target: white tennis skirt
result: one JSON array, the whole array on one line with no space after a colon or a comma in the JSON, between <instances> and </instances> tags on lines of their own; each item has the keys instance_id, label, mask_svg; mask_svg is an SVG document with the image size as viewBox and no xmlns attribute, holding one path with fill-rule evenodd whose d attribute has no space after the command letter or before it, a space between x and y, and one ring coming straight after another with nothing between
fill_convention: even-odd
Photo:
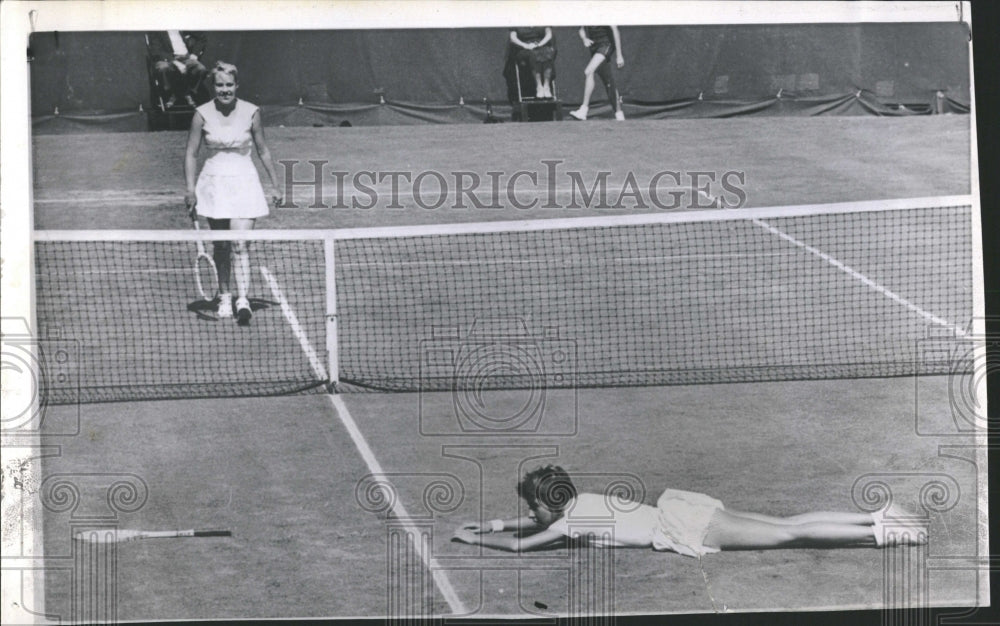
<instances>
[{"instance_id":1,"label":"white tennis skirt","mask_svg":"<svg viewBox=\"0 0 1000 626\"><path fill-rule=\"evenodd\" d=\"M699 557L704 554L718 552L718 548L705 546L703 542L708 532L710 523L715 511L724 509L723 502L700 493L668 489L660 496L657 505L660 523L653 533L653 549L664 551L673 551L686 556Z\"/></svg>"},{"instance_id":2,"label":"white tennis skirt","mask_svg":"<svg viewBox=\"0 0 1000 626\"><path fill-rule=\"evenodd\" d=\"M226 159L223 167L218 167L223 163L212 163L213 159L208 159L196 183L197 215L217 219L253 219L269 215L269 205L252 159L247 155L224 155L228 157L237 156L239 160L230 158Z\"/></svg>"}]
</instances>

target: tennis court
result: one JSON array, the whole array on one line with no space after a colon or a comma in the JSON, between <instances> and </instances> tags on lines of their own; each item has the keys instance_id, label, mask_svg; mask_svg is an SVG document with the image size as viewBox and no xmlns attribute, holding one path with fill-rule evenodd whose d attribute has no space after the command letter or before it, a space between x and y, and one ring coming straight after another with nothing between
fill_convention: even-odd
<instances>
[{"instance_id":1,"label":"tennis court","mask_svg":"<svg viewBox=\"0 0 1000 626\"><path fill-rule=\"evenodd\" d=\"M572 615L886 607L891 550L785 550L720 553L701 560L643 550L557 550L514 557L449 542L450 533L463 521L511 515L519 509L513 486L525 469L553 461L577 475L582 492L623 484L648 504L667 486L712 494L732 508L784 514L815 510L856 510L873 496L865 485L887 483L901 504L916 509L934 490L930 546L905 554L926 564L929 604L970 606L984 601L977 569L941 566L979 554L979 457L965 449L975 438L954 416L954 380L941 360L922 361L915 338L931 328L953 337L972 317L970 209L952 201L928 210L736 217L742 209L705 209L715 220L669 217L706 198L687 187L684 207L658 212L657 222L609 228L590 221L532 236L521 231L431 235L373 231L336 240L337 364L346 394L320 394L331 370L324 239L254 241L254 295L266 304L246 330L194 315L193 243L164 229L188 229L180 200L182 133L133 135L34 137L39 327L80 350L64 405L47 407L46 429L68 433L45 474L75 476L81 507L50 507L45 520L46 555L63 555L67 566L46 579L46 611L57 616L82 615L84 590L70 530L99 516L83 514L122 475L148 495L119 507L114 522L124 528L229 528L234 537L138 542L116 546L113 585L117 619L406 615ZM267 130L275 160L322 161L339 170L470 172L537 170L554 158L589 182L608 170L608 189L621 190L628 173L645 182L661 171L745 172L746 207L964 196L970 192L968 117L933 116L901 119L836 118L651 121L612 123ZM544 381L544 419L498 430L454 422L455 403L478 402L484 420L494 424L523 415L538 387L496 384L454 391L421 368L428 347L454 346L456 334L432 335L429 328L459 329L456 342L468 347L471 321L521 319L535 336L528 353L544 360L558 348L575 357ZM555 217L606 220L650 209L569 208L573 189L556 185L556 209L422 209L403 194L401 209L279 209L259 229L316 229L495 222ZM158 229L81 243L40 241L56 229ZM506 370L476 373L489 383L526 374L505 361ZM603 589L603 604L579 605L580 589ZM426 549L405 550L406 537L427 536ZM84 146L103 158L86 161L74 157ZM296 187L296 201L315 192ZM336 190L323 183L328 206Z\"/></svg>"}]
</instances>

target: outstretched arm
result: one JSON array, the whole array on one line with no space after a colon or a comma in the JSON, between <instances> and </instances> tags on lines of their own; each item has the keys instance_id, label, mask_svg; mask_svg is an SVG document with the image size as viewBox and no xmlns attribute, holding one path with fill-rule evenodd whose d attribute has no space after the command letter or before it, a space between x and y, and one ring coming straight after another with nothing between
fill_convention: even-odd
<instances>
[{"instance_id":1,"label":"outstretched arm","mask_svg":"<svg viewBox=\"0 0 1000 626\"><path fill-rule=\"evenodd\" d=\"M463 528L455 532L453 540L459 542L512 552L525 552L535 550L560 542L564 541L565 537L562 533L549 529L545 529L526 537L518 537L513 535L479 534Z\"/></svg>"},{"instance_id":2,"label":"outstretched arm","mask_svg":"<svg viewBox=\"0 0 1000 626\"><path fill-rule=\"evenodd\" d=\"M476 522L467 522L462 524L459 528L471 531L478 534L494 532L511 531L541 530L541 528L534 519L526 516L518 518L498 519L491 520L483 524Z\"/></svg>"}]
</instances>

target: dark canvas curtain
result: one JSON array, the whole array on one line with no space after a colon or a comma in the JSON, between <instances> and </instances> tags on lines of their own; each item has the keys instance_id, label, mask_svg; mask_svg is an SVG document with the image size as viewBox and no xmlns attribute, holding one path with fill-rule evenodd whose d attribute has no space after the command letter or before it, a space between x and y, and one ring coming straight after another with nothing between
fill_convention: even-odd
<instances>
[{"instance_id":1,"label":"dark canvas curtain","mask_svg":"<svg viewBox=\"0 0 1000 626\"><path fill-rule=\"evenodd\" d=\"M818 114L904 114L916 112L961 112L969 106L968 31L963 23L924 23L916 24L881 24L662 26L620 27L626 64L617 79L629 113L657 115ZM502 68L510 32L503 28L210 32L204 60L208 66L221 59L240 66L240 96L265 107L310 107L313 113L294 115L286 108L279 114L288 120L324 117L336 110L361 123L476 121L485 99L504 113L508 94ZM97 116L138 111L140 104L149 110L151 99L143 32L35 33L31 39L32 110L36 125L51 127L53 113ZM556 62L558 96L565 105L578 104L583 90L582 70L590 57L573 27L553 28L559 52ZM379 104L380 95L393 110L376 114L363 107ZM595 109L607 98L600 85L594 95ZM460 99L471 109L458 107Z\"/></svg>"}]
</instances>

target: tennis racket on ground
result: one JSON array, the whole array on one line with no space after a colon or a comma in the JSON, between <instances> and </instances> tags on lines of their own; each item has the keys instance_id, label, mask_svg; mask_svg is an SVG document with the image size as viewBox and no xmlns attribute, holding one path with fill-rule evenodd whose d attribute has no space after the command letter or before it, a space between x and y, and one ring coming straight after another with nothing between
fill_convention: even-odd
<instances>
[{"instance_id":1,"label":"tennis racket on ground","mask_svg":"<svg viewBox=\"0 0 1000 626\"><path fill-rule=\"evenodd\" d=\"M108 530L97 530L77 533L74 537L77 541L100 544L111 543L121 543L145 539L189 537L228 537L232 535L230 530L174 530L156 531L134 530L120 530L110 529Z\"/></svg>"},{"instance_id":2,"label":"tennis racket on ground","mask_svg":"<svg viewBox=\"0 0 1000 626\"><path fill-rule=\"evenodd\" d=\"M207 252L203 241L199 239L196 241L198 253L194 269L195 280L198 291L201 297L205 300L213 300L218 294L219 289L218 274L216 266L213 259ZM196 216L192 216L193 226L196 231L200 231L200 226Z\"/></svg>"}]
</instances>

